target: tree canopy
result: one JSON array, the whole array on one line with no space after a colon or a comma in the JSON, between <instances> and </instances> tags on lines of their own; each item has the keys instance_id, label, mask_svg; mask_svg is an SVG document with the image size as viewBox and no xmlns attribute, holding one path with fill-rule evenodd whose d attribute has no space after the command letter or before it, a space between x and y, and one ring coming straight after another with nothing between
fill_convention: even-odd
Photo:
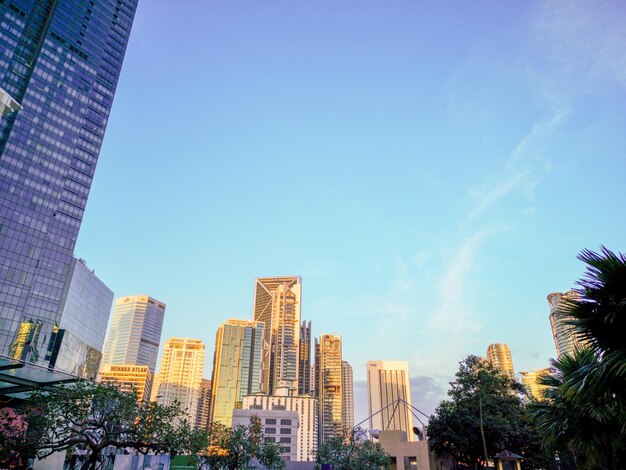
<instances>
[{"instance_id":1,"label":"tree canopy","mask_svg":"<svg viewBox=\"0 0 626 470\"><path fill-rule=\"evenodd\" d=\"M353 469L370 470L384 470L391 469L391 457L385 452L380 443L371 441L363 437L366 434L361 430L357 429L348 431L344 436L335 437L328 439L321 444L318 450L316 461L316 469L321 468L321 464L333 464L333 470L349 470Z\"/></svg>"}]
</instances>

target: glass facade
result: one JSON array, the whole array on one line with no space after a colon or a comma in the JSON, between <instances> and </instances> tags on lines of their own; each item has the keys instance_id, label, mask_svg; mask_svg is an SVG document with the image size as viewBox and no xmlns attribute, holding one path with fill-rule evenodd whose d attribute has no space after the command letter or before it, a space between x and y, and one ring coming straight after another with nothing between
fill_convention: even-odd
<instances>
[{"instance_id":1,"label":"glass facade","mask_svg":"<svg viewBox=\"0 0 626 470\"><path fill-rule=\"evenodd\" d=\"M0 4L0 88L21 104L21 110L5 114L0 121L0 352L25 360L45 362L55 330L62 321L63 297L73 261L73 252L92 180L136 9L137 0L2 0Z\"/></svg>"},{"instance_id":2,"label":"glass facade","mask_svg":"<svg viewBox=\"0 0 626 470\"><path fill-rule=\"evenodd\" d=\"M319 405L319 442L323 442L331 438L341 436L343 431L342 417L343 413L342 374L342 337L330 334L325 334L315 341L315 352L316 392Z\"/></svg>"}]
</instances>

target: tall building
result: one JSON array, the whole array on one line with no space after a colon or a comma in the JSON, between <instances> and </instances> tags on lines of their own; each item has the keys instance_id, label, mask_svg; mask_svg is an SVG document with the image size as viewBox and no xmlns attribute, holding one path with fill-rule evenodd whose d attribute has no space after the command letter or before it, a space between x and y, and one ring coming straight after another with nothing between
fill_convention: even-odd
<instances>
[{"instance_id":1,"label":"tall building","mask_svg":"<svg viewBox=\"0 0 626 470\"><path fill-rule=\"evenodd\" d=\"M62 297L62 311L59 322L53 329L53 335L50 340L46 358L51 367L91 380L95 379L100 365L106 330L113 300L113 293L87 266L83 259L74 259L70 266L68 274L68 281Z\"/></svg>"},{"instance_id":2,"label":"tall building","mask_svg":"<svg viewBox=\"0 0 626 470\"><path fill-rule=\"evenodd\" d=\"M350 364L343 360L341 365L342 383L342 425L343 429L352 429L354 426L354 395L353 374L353 370Z\"/></svg>"},{"instance_id":3,"label":"tall building","mask_svg":"<svg viewBox=\"0 0 626 470\"><path fill-rule=\"evenodd\" d=\"M220 422L228 426L231 426L233 409L241 407L244 396L261 392L261 364L263 348L264 322L234 319L229 319L217 329L212 377L210 422Z\"/></svg>"},{"instance_id":4,"label":"tall building","mask_svg":"<svg viewBox=\"0 0 626 470\"><path fill-rule=\"evenodd\" d=\"M343 430L342 425L342 337L329 334L325 334L315 340L316 397L319 405L319 441L323 442L330 438L340 436Z\"/></svg>"},{"instance_id":5,"label":"tall building","mask_svg":"<svg viewBox=\"0 0 626 470\"><path fill-rule=\"evenodd\" d=\"M300 328L299 353L298 390L298 395L307 395L311 393L311 321L302 321Z\"/></svg>"},{"instance_id":6,"label":"tall building","mask_svg":"<svg viewBox=\"0 0 626 470\"><path fill-rule=\"evenodd\" d=\"M546 387L538 382L541 376L551 373L551 368L545 368L539 370L528 372L520 372L522 383L528 395L536 400L542 400L546 389Z\"/></svg>"},{"instance_id":7,"label":"tall building","mask_svg":"<svg viewBox=\"0 0 626 470\"><path fill-rule=\"evenodd\" d=\"M0 93L5 114L0 120L0 354L24 353L23 340L28 342L26 359L47 366L46 358L51 339L56 342L55 330L62 324L63 299L73 261L73 253L116 88L138 0L15 0L0 2L0 15L3 27L0 36Z\"/></svg>"},{"instance_id":8,"label":"tall building","mask_svg":"<svg viewBox=\"0 0 626 470\"><path fill-rule=\"evenodd\" d=\"M318 401L310 395L294 396L281 395L276 396L258 395L244 397L242 407L245 410L284 410L298 413L298 426L296 436L296 461L315 461L318 444Z\"/></svg>"},{"instance_id":9,"label":"tall building","mask_svg":"<svg viewBox=\"0 0 626 470\"><path fill-rule=\"evenodd\" d=\"M495 343L489 345L487 349L487 360L493 367L501 371L511 379L514 380L514 372L510 350L507 344L503 343Z\"/></svg>"},{"instance_id":10,"label":"tall building","mask_svg":"<svg viewBox=\"0 0 626 470\"><path fill-rule=\"evenodd\" d=\"M561 357L564 354L573 354L576 348L584 347L586 343L578 338L573 326L569 325L568 322L571 318L568 313L568 309L572 302L576 301L579 297L576 291L571 290L565 293L550 293L547 298L550 308L550 316L549 316L553 337L557 353L557 357Z\"/></svg>"},{"instance_id":11,"label":"tall building","mask_svg":"<svg viewBox=\"0 0 626 470\"><path fill-rule=\"evenodd\" d=\"M413 424L413 416L410 409L411 403L410 378L407 361L368 361L367 366L368 398L370 421L370 429L375 429L383 431L405 431L408 441L414 441Z\"/></svg>"},{"instance_id":12,"label":"tall building","mask_svg":"<svg viewBox=\"0 0 626 470\"><path fill-rule=\"evenodd\" d=\"M154 375L155 371L166 305L161 302L146 295L135 295L116 299L110 329L106 339L103 355L102 364L147 365Z\"/></svg>"},{"instance_id":13,"label":"tall building","mask_svg":"<svg viewBox=\"0 0 626 470\"><path fill-rule=\"evenodd\" d=\"M126 365L118 365L104 364L100 369L98 376L98 381L118 384L123 391L136 391L138 396L138 401L148 400L152 384L152 374L150 370L147 366Z\"/></svg>"},{"instance_id":14,"label":"tall building","mask_svg":"<svg viewBox=\"0 0 626 470\"><path fill-rule=\"evenodd\" d=\"M263 356L262 391L272 396L276 389L286 386L293 390L298 390L300 324L301 318L301 291L302 285L300 276L289 276L291 277L256 278L253 313L254 320L263 322L265 326Z\"/></svg>"},{"instance_id":15,"label":"tall building","mask_svg":"<svg viewBox=\"0 0 626 470\"><path fill-rule=\"evenodd\" d=\"M200 398L205 355L205 346L199 339L179 338L170 338L164 346L159 372L159 378L156 402L163 405L169 405L178 402L186 412L191 421L195 423L197 415L197 410Z\"/></svg>"},{"instance_id":16,"label":"tall building","mask_svg":"<svg viewBox=\"0 0 626 470\"><path fill-rule=\"evenodd\" d=\"M198 402L196 418L195 423L196 428L201 429L207 429L209 422L210 405L211 391L211 380L205 379L203 378L201 382L200 393Z\"/></svg>"}]
</instances>

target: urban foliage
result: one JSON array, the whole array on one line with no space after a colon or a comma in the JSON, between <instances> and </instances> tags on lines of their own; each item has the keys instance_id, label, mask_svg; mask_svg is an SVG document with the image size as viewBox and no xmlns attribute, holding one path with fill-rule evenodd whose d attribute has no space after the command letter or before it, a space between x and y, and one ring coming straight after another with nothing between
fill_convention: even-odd
<instances>
[{"instance_id":1,"label":"urban foliage","mask_svg":"<svg viewBox=\"0 0 626 470\"><path fill-rule=\"evenodd\" d=\"M541 452L537 431L526 414L524 405L520 396L522 390L519 384L495 368L482 358L475 356L470 356L460 362L460 368L448 394L451 399L441 402L429 420L428 433L430 448L438 454L451 456L461 468L484 468L486 451L488 462L498 453L506 449L527 457L524 462L524 469L547 468L551 465L551 459Z\"/></svg>"},{"instance_id":2,"label":"urban foliage","mask_svg":"<svg viewBox=\"0 0 626 470\"><path fill-rule=\"evenodd\" d=\"M195 430L185 419L183 411L178 404L164 406L153 402L138 402L136 394L125 392L115 385L80 381L74 385L33 392L25 409L10 423L0 433L4 440L0 452L0 458L6 463L13 461L24 461L24 456L43 458L56 452L77 453L84 455L86 469L95 469L105 460L107 451L112 448L130 450L145 454L149 453L160 454L194 454L207 448L208 442L207 432ZM15 426L16 420L27 425Z\"/></svg>"},{"instance_id":3,"label":"urban foliage","mask_svg":"<svg viewBox=\"0 0 626 470\"><path fill-rule=\"evenodd\" d=\"M575 468L616 470L623 468L626 461L626 336L626 257L602 247L599 254L585 249L578 258L587 264L585 276L578 283L579 298L566 304L563 313L572 317L571 323L585 347L576 351L572 356L564 355L552 362L553 372L543 377L542 382L547 388L544 401L531 404L531 413L541 432L545 449L558 453L562 462L567 462Z\"/></svg>"},{"instance_id":4,"label":"urban foliage","mask_svg":"<svg viewBox=\"0 0 626 470\"><path fill-rule=\"evenodd\" d=\"M362 430L357 429L348 431L344 436L335 437L328 439L321 444L318 450L315 469L320 469L322 464L332 464L333 470L349 470L353 469L370 470L384 470L391 469L391 457L385 452L380 443L364 438L365 434Z\"/></svg>"},{"instance_id":5,"label":"urban foliage","mask_svg":"<svg viewBox=\"0 0 626 470\"><path fill-rule=\"evenodd\" d=\"M231 428L219 423L212 423L209 430L210 444L206 453L201 457L203 468L214 470L234 470L239 469L244 470L255 469L254 460L258 461L266 470L282 470L286 464L280 457L280 446L264 437L259 419L252 418L249 426L235 426Z\"/></svg>"}]
</instances>

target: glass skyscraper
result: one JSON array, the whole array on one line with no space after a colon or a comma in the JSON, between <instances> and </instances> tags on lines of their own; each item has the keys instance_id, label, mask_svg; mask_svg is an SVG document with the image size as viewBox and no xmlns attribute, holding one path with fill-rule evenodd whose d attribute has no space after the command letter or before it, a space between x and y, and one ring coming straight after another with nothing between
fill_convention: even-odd
<instances>
[{"instance_id":1,"label":"glass skyscraper","mask_svg":"<svg viewBox=\"0 0 626 470\"><path fill-rule=\"evenodd\" d=\"M342 337L330 334L324 334L315 339L315 391L319 406L319 442L322 443L330 438L342 436L343 428L343 419L342 366Z\"/></svg>"},{"instance_id":2,"label":"glass skyscraper","mask_svg":"<svg viewBox=\"0 0 626 470\"><path fill-rule=\"evenodd\" d=\"M21 106L8 106L0 122L0 354L10 354L24 360L44 363L62 313L64 292L73 260L73 251L82 219L119 76L138 0L5 0L0 3L0 93L3 103L12 103L8 95Z\"/></svg>"}]
</instances>

